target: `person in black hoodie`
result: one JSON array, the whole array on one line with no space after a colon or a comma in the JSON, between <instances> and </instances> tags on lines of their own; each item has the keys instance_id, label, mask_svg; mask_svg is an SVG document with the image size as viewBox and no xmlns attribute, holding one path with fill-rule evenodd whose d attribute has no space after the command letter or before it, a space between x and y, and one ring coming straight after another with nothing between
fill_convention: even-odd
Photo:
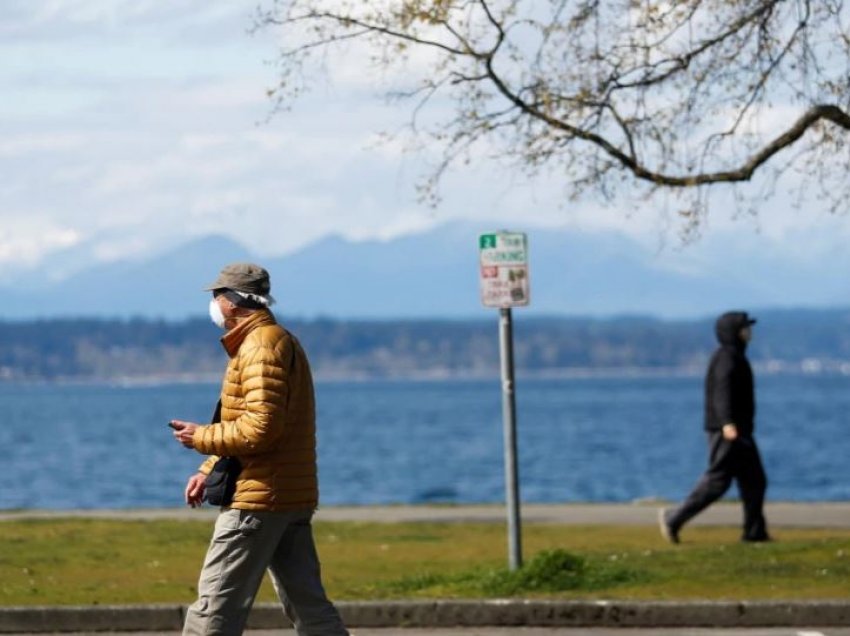
<instances>
[{"instance_id":1,"label":"person in black hoodie","mask_svg":"<svg viewBox=\"0 0 850 636\"><path fill-rule=\"evenodd\" d=\"M744 312L726 312L717 319L715 330L720 345L711 358L705 378L705 416L704 427L707 432L709 448L709 466L688 497L677 509L659 511L659 523L662 534L669 542L678 543L680 530L687 522L722 496L729 488L733 479L737 481L743 505L744 515L742 541L765 541L769 539L763 509L767 479L753 435L755 407L753 374L745 353L752 334L752 326L757 321Z\"/></svg>"}]
</instances>

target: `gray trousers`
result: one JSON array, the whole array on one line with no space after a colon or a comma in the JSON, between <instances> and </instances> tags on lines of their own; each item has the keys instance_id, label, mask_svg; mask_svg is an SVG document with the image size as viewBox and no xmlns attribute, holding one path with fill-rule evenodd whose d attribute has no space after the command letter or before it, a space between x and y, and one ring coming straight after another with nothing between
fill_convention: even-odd
<instances>
[{"instance_id":1,"label":"gray trousers","mask_svg":"<svg viewBox=\"0 0 850 636\"><path fill-rule=\"evenodd\" d=\"M192 636L237 636L242 634L252 605L266 569L270 572L273 584L286 614L293 623L298 636L349 636L337 611L327 597L321 581L320 567L313 539L311 521L313 511L283 512L249 511L225 509L218 516L198 584L198 600L188 608L183 633Z\"/></svg>"}]
</instances>

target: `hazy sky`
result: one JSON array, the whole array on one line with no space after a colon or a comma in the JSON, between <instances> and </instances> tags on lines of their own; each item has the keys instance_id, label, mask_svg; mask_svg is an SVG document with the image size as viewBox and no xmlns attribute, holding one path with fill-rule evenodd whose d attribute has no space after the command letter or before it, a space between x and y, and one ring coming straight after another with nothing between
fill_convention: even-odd
<instances>
[{"instance_id":1,"label":"hazy sky","mask_svg":"<svg viewBox=\"0 0 850 636\"><path fill-rule=\"evenodd\" d=\"M260 254L279 255L332 232L355 238L390 237L454 219L478 219L517 229L530 224L592 229L616 228L645 241L655 241L667 223L656 207L626 202L604 210L594 203L564 203L555 180L528 183L486 162L452 175L446 182L444 203L434 210L416 202L414 184L424 169L422 158L401 153L397 144L378 144L378 133L396 129L406 121L407 108L382 102L376 72L354 54L333 68L333 81L323 82L290 112L272 116L265 90L274 84L275 33L249 34L256 0L4 0L0 6L0 171L0 282L22 268L48 263L140 257L209 233L227 234ZM734 213L721 209L712 218L706 233L712 245L730 231L747 236L751 249L787 253L789 258L830 259L850 239L850 220L808 207L799 211L773 199L757 219L733 219ZM694 266L678 260L679 251L665 257L671 266ZM689 257L710 257L702 246Z\"/></svg>"}]
</instances>

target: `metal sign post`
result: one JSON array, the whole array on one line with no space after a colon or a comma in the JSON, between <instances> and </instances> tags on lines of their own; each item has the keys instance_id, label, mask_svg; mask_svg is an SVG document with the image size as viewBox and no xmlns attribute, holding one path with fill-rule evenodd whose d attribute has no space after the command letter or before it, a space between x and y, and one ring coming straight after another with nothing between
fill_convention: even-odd
<instances>
[{"instance_id":1,"label":"metal sign post","mask_svg":"<svg viewBox=\"0 0 850 636\"><path fill-rule=\"evenodd\" d=\"M486 306L500 308L499 336L501 368L506 496L507 509L509 566L512 571L522 566L521 526L517 448L513 345L512 307L528 305L529 300L529 284L526 234L521 233L501 232L481 235L479 239L482 303Z\"/></svg>"},{"instance_id":2,"label":"metal sign post","mask_svg":"<svg viewBox=\"0 0 850 636\"><path fill-rule=\"evenodd\" d=\"M500 347L503 413L504 453L508 533L509 568L514 571L522 566L521 530L516 429L516 418L514 378L512 311L509 307L500 309Z\"/></svg>"}]
</instances>

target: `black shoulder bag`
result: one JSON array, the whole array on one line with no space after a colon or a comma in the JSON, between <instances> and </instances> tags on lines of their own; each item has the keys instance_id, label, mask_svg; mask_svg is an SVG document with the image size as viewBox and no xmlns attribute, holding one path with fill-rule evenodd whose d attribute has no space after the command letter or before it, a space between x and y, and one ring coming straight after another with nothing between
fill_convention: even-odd
<instances>
[{"instance_id":1,"label":"black shoulder bag","mask_svg":"<svg viewBox=\"0 0 850 636\"><path fill-rule=\"evenodd\" d=\"M214 506L229 506L235 492L237 479L241 469L241 464L237 457L221 457L214 465L211 471L207 476L205 482L204 500ZM221 403L219 399L212 421L217 423L220 419L221 409Z\"/></svg>"}]
</instances>

